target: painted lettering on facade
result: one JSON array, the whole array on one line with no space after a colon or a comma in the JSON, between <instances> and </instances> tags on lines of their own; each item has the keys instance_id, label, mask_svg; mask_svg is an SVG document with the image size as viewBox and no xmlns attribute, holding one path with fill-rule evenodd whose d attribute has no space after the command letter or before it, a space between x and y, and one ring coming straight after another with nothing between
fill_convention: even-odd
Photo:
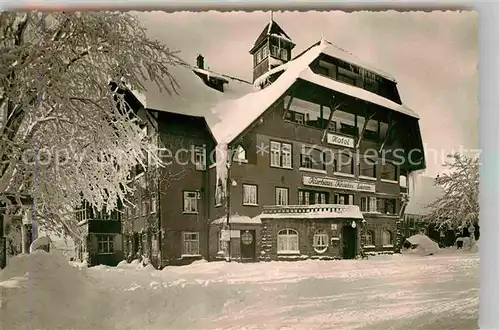
<instances>
[{"instance_id":1,"label":"painted lettering on facade","mask_svg":"<svg viewBox=\"0 0 500 330\"><path fill-rule=\"evenodd\" d=\"M303 183L304 185L320 187L335 189L340 189L360 191L369 192L375 192L375 184L370 184L364 183L357 181L341 180L330 178L319 177L309 176L303 176Z\"/></svg>"},{"instance_id":2,"label":"painted lettering on facade","mask_svg":"<svg viewBox=\"0 0 500 330\"><path fill-rule=\"evenodd\" d=\"M334 134L328 132L327 137L327 142L330 144L346 147L350 148L354 148L354 139L352 138Z\"/></svg>"}]
</instances>

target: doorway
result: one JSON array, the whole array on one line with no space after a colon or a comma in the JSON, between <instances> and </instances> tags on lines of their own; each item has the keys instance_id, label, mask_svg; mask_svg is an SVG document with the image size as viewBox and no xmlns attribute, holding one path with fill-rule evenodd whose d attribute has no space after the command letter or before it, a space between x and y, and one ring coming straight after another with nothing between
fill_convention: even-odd
<instances>
[{"instance_id":1,"label":"doorway","mask_svg":"<svg viewBox=\"0 0 500 330\"><path fill-rule=\"evenodd\" d=\"M342 229L343 245L343 259L353 259L356 257L357 247L357 229L352 227L349 223L349 225L344 225Z\"/></svg>"},{"instance_id":2,"label":"doorway","mask_svg":"<svg viewBox=\"0 0 500 330\"><path fill-rule=\"evenodd\" d=\"M255 238L255 230L241 230L240 233L240 239L241 261L244 262L254 262L256 258L255 253L256 249Z\"/></svg>"}]
</instances>

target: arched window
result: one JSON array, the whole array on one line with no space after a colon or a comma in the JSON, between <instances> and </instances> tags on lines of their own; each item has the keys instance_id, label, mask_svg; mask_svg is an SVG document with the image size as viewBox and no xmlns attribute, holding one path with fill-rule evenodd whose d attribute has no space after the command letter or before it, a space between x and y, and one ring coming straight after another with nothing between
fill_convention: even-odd
<instances>
[{"instance_id":1,"label":"arched window","mask_svg":"<svg viewBox=\"0 0 500 330\"><path fill-rule=\"evenodd\" d=\"M374 235L373 231L368 230L365 235L365 241L364 245L367 246L374 246Z\"/></svg>"},{"instance_id":2,"label":"arched window","mask_svg":"<svg viewBox=\"0 0 500 330\"><path fill-rule=\"evenodd\" d=\"M326 251L328 247L328 236L327 232L323 229L319 229L317 230L316 230L313 236L313 247L315 251L315 252L320 254L326 252Z\"/></svg>"},{"instance_id":3,"label":"arched window","mask_svg":"<svg viewBox=\"0 0 500 330\"><path fill-rule=\"evenodd\" d=\"M283 229L278 232L277 237L277 253L299 253L299 243L298 245L299 236L297 231L293 229Z\"/></svg>"},{"instance_id":4,"label":"arched window","mask_svg":"<svg viewBox=\"0 0 500 330\"><path fill-rule=\"evenodd\" d=\"M387 230L383 231L382 232L382 245L386 246L387 245L392 245L392 235L390 231L385 231Z\"/></svg>"}]
</instances>

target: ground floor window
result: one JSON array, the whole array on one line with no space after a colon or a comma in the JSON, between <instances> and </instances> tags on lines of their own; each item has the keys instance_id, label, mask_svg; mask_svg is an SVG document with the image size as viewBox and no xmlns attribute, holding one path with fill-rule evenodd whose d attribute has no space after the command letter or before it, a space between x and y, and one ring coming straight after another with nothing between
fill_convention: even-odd
<instances>
[{"instance_id":1,"label":"ground floor window","mask_svg":"<svg viewBox=\"0 0 500 330\"><path fill-rule=\"evenodd\" d=\"M283 229L278 232L277 239L278 246L277 247L277 253L299 253L299 246L298 244L299 236L297 231L293 229Z\"/></svg>"},{"instance_id":2,"label":"ground floor window","mask_svg":"<svg viewBox=\"0 0 500 330\"><path fill-rule=\"evenodd\" d=\"M382 232L382 245L386 246L388 245L392 245L392 235L390 231L385 230L383 231Z\"/></svg>"},{"instance_id":3,"label":"ground floor window","mask_svg":"<svg viewBox=\"0 0 500 330\"><path fill-rule=\"evenodd\" d=\"M365 241L364 245L367 246L374 246L374 235L372 231L368 230L365 234Z\"/></svg>"},{"instance_id":4,"label":"ground floor window","mask_svg":"<svg viewBox=\"0 0 500 330\"><path fill-rule=\"evenodd\" d=\"M323 253L327 250L328 246L328 236L327 232L323 229L319 229L317 230L316 230L313 236L313 247L316 253Z\"/></svg>"},{"instance_id":5,"label":"ground floor window","mask_svg":"<svg viewBox=\"0 0 500 330\"><path fill-rule=\"evenodd\" d=\"M183 254L188 255L199 255L199 233L195 232L184 232L183 235Z\"/></svg>"},{"instance_id":6,"label":"ground floor window","mask_svg":"<svg viewBox=\"0 0 500 330\"><path fill-rule=\"evenodd\" d=\"M218 238L218 251L220 252L224 252L226 249L226 242L222 240L222 231L219 231Z\"/></svg>"},{"instance_id":7,"label":"ground floor window","mask_svg":"<svg viewBox=\"0 0 500 330\"><path fill-rule=\"evenodd\" d=\"M114 253L114 236L110 235L98 235L97 238L98 249L98 253L102 254L109 253Z\"/></svg>"}]
</instances>

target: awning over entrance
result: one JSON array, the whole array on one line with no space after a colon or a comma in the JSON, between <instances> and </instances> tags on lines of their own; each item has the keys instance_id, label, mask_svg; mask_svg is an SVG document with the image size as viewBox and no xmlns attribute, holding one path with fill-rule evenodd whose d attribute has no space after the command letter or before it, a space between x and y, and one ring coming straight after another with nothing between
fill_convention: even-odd
<instances>
[{"instance_id":1,"label":"awning over entrance","mask_svg":"<svg viewBox=\"0 0 500 330\"><path fill-rule=\"evenodd\" d=\"M363 216L359 209L359 207L355 205L322 204L316 204L314 205L297 205L275 206L264 206L263 213L256 217L260 219L283 219L287 218L304 219L311 219L320 218L327 219L335 218L359 220L364 220Z\"/></svg>"}]
</instances>

